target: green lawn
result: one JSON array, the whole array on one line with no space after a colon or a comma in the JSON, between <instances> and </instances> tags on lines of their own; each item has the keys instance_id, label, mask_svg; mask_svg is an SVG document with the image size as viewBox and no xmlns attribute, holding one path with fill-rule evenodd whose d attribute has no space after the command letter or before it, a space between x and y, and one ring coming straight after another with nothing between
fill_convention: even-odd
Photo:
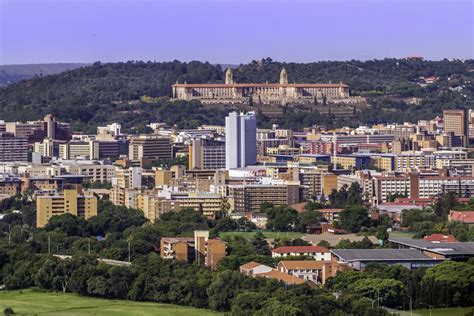
<instances>
[{"instance_id":1,"label":"green lawn","mask_svg":"<svg viewBox=\"0 0 474 316\"><path fill-rule=\"evenodd\" d=\"M3 314L3 310L7 307L13 308L15 314L24 315L84 316L85 315L96 315L129 316L138 315L142 316L149 315L171 316L186 315L198 315L203 316L220 314L209 310L186 307L174 305L143 302L137 302L125 300L110 300L80 296L68 293L45 292L41 292L33 290L23 290L21 291L0 291L0 314Z\"/></svg>"},{"instance_id":2,"label":"green lawn","mask_svg":"<svg viewBox=\"0 0 474 316\"><path fill-rule=\"evenodd\" d=\"M390 233L389 231L389 236L393 238L411 238L415 235L414 233L398 231L391 231Z\"/></svg>"},{"instance_id":3,"label":"green lawn","mask_svg":"<svg viewBox=\"0 0 474 316\"><path fill-rule=\"evenodd\" d=\"M474 307L463 308L461 307L455 307L453 308L433 308L431 311L431 316L462 316L466 315L468 312L474 312ZM416 309L418 310L413 310L413 316L430 316L430 313L429 309ZM410 311L403 311L401 312L397 311L397 314L401 316L409 316L411 315ZM472 314L468 314L469 315L474 315Z\"/></svg>"},{"instance_id":4,"label":"green lawn","mask_svg":"<svg viewBox=\"0 0 474 316\"><path fill-rule=\"evenodd\" d=\"M298 232L268 232L262 231L263 234L265 238L273 239L280 238L289 238L291 239L300 238L304 235L303 234ZM253 238L255 236L256 232L223 232L219 234L220 238L235 236L240 236L249 239Z\"/></svg>"}]
</instances>

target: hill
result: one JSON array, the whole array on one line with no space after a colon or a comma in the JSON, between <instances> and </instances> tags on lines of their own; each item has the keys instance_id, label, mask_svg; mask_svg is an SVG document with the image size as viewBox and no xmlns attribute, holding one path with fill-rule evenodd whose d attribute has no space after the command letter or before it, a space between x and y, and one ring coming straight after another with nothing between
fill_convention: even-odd
<instances>
[{"instance_id":1,"label":"hill","mask_svg":"<svg viewBox=\"0 0 474 316\"><path fill-rule=\"evenodd\" d=\"M60 73L61 72L87 66L91 64L85 63L54 63L50 64L32 64L10 65L0 65L0 86L4 86L23 80L32 78L36 76L42 77L43 76Z\"/></svg>"},{"instance_id":2,"label":"hill","mask_svg":"<svg viewBox=\"0 0 474 316\"><path fill-rule=\"evenodd\" d=\"M220 315L219 313L208 310L174 305L144 302L137 302L125 300L109 300L96 298L86 297L68 293L44 292L32 290L24 290L20 291L4 291L0 292L0 310L3 311L6 307L11 307L16 315L68 315L72 316L95 315L109 315L114 316L127 315L161 315L165 316L192 315Z\"/></svg>"},{"instance_id":3,"label":"hill","mask_svg":"<svg viewBox=\"0 0 474 316\"><path fill-rule=\"evenodd\" d=\"M61 120L72 122L74 129L93 133L95 126L115 121L122 123L125 129L136 127L140 130L148 122L163 122L189 128L205 123L212 124L223 123L223 118L230 108L205 108L198 102L170 102L171 85L176 82L200 83L222 82L223 70L221 66L196 61L185 63L177 61L160 63L136 61L131 61L124 63L94 64L89 66L63 72L58 74L24 80L0 89L0 119L11 120L30 120L37 119L51 112ZM334 82L342 81L350 85L352 94L366 97L372 107L359 111L354 111L353 117L337 118L329 111L323 114L316 111L304 112L294 108L284 108L282 117L270 118L260 115L259 120L260 127L277 123L285 127L300 128L314 124L333 126L411 121L431 118L442 113L444 108L474 108L474 71L474 60L416 61L401 59L362 61L299 63L279 63L268 58L238 66L233 72L236 82L277 82L280 69L284 66L288 71L290 82ZM436 82L429 84L419 84L420 77L438 77ZM407 100L416 98L417 102L410 104Z\"/></svg>"}]
</instances>

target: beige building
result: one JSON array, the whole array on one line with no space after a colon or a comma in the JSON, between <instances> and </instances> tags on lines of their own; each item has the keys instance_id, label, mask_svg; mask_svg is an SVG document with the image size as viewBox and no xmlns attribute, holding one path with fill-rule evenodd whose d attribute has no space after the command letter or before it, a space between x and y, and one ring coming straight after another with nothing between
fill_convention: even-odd
<instances>
[{"instance_id":1,"label":"beige building","mask_svg":"<svg viewBox=\"0 0 474 316\"><path fill-rule=\"evenodd\" d=\"M129 147L129 159L134 160L140 160L144 159L149 160L168 159L172 158L172 146L171 141L168 137L143 135L139 137L133 137L130 142Z\"/></svg>"},{"instance_id":2,"label":"beige building","mask_svg":"<svg viewBox=\"0 0 474 316\"><path fill-rule=\"evenodd\" d=\"M228 186L229 192L229 200L231 207L236 212L259 212L261 204L265 202L271 203L275 206L281 206L299 203L300 185L272 185L256 184L254 185L232 185Z\"/></svg>"},{"instance_id":3,"label":"beige building","mask_svg":"<svg viewBox=\"0 0 474 316\"><path fill-rule=\"evenodd\" d=\"M184 100L191 100L195 99L199 100L203 103L228 103L241 104L248 103L251 98L255 103L274 104L301 103L313 103L319 99L321 103L324 97L331 100L338 99L346 99L350 97L349 90L349 86L342 83L334 84L330 83L326 84L305 84L289 83L286 68L281 70L279 83L235 83L233 77L232 69L228 68L225 74L225 84L181 84L177 83L172 86L173 94L173 99Z\"/></svg>"},{"instance_id":4,"label":"beige building","mask_svg":"<svg viewBox=\"0 0 474 316\"><path fill-rule=\"evenodd\" d=\"M462 146L467 147L469 140L469 125L468 110L446 110L443 112L444 128L444 132L453 132L457 136L462 136Z\"/></svg>"},{"instance_id":5,"label":"beige building","mask_svg":"<svg viewBox=\"0 0 474 316\"><path fill-rule=\"evenodd\" d=\"M97 198L90 192L85 191L85 192L75 189L64 189L63 194L61 195L45 196L38 196L36 200L37 216L37 227L44 227L52 216L60 215L68 213L88 219L97 215Z\"/></svg>"},{"instance_id":6,"label":"beige building","mask_svg":"<svg viewBox=\"0 0 474 316\"><path fill-rule=\"evenodd\" d=\"M193 139L189 148L189 169L201 169L206 170L225 169L225 142L216 140L208 139Z\"/></svg>"},{"instance_id":7,"label":"beige building","mask_svg":"<svg viewBox=\"0 0 474 316\"><path fill-rule=\"evenodd\" d=\"M107 182L111 182L115 174L116 167L112 165L94 164L75 164L67 167L70 174L75 175L82 175L87 177L88 181L93 182L100 182L102 183Z\"/></svg>"}]
</instances>

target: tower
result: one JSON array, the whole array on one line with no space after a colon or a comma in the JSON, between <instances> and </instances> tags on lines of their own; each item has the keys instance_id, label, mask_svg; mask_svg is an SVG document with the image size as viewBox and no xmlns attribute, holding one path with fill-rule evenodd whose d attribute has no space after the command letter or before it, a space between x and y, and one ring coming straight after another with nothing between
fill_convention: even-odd
<instances>
[{"instance_id":1,"label":"tower","mask_svg":"<svg viewBox=\"0 0 474 316\"><path fill-rule=\"evenodd\" d=\"M233 78L233 73L231 68L230 67L228 68L227 69L225 73L225 84L232 84L234 83Z\"/></svg>"},{"instance_id":2,"label":"tower","mask_svg":"<svg viewBox=\"0 0 474 316\"><path fill-rule=\"evenodd\" d=\"M280 73L280 84L286 84L284 85L288 84L288 79L287 72L285 68L282 68L281 72Z\"/></svg>"},{"instance_id":3,"label":"tower","mask_svg":"<svg viewBox=\"0 0 474 316\"><path fill-rule=\"evenodd\" d=\"M232 112L225 118L225 134L226 140L225 147L226 169L237 168L242 168L247 166L256 164L256 158L257 154L256 149L256 119L254 111L246 114L234 112Z\"/></svg>"}]
</instances>

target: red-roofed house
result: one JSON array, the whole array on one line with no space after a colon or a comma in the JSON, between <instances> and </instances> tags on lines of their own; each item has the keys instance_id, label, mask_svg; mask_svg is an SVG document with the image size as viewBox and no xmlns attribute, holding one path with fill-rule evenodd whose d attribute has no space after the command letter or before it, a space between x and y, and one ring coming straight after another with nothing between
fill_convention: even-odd
<instances>
[{"instance_id":1,"label":"red-roofed house","mask_svg":"<svg viewBox=\"0 0 474 316\"><path fill-rule=\"evenodd\" d=\"M433 235L426 236L422 239L430 241L434 243L447 242L458 242L458 241L455 237L451 235L439 234L431 234Z\"/></svg>"},{"instance_id":2,"label":"red-roofed house","mask_svg":"<svg viewBox=\"0 0 474 316\"><path fill-rule=\"evenodd\" d=\"M470 225L474 225L474 210L472 211L457 211L451 210L448 218L450 222L451 221L457 221L465 223Z\"/></svg>"},{"instance_id":3,"label":"red-roofed house","mask_svg":"<svg viewBox=\"0 0 474 316\"><path fill-rule=\"evenodd\" d=\"M272 250L272 257L300 256L310 256L319 261L331 261L331 253L327 248L319 246L285 246L283 247L279 247Z\"/></svg>"}]
</instances>

